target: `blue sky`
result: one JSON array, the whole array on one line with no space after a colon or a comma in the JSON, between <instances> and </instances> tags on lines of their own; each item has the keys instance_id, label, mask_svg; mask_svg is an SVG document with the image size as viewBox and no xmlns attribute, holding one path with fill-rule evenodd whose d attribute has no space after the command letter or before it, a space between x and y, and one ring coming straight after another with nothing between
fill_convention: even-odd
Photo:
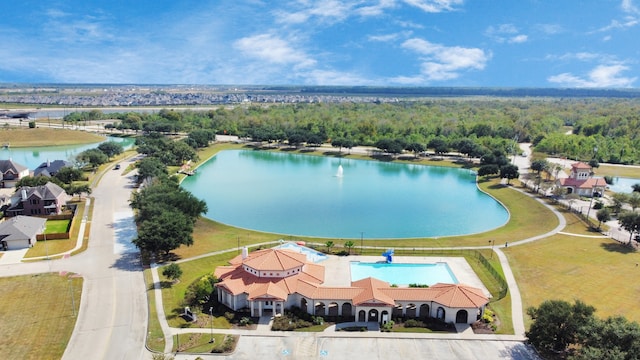
<instances>
[{"instance_id":1,"label":"blue sky","mask_svg":"<svg viewBox=\"0 0 640 360\"><path fill-rule=\"evenodd\" d=\"M284 85L468 86L637 88L640 84L640 0L300 0L278 1L250 0L22 0L0 2L0 82L112 83Z\"/></svg>"}]
</instances>

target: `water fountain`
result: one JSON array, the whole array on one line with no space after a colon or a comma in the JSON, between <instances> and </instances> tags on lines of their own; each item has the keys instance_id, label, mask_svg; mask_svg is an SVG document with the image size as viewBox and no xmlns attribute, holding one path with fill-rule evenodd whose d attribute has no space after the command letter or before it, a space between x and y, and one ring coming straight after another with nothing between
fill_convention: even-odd
<instances>
[{"instance_id":1,"label":"water fountain","mask_svg":"<svg viewBox=\"0 0 640 360\"><path fill-rule=\"evenodd\" d=\"M337 172L335 176L338 177L343 177L343 170L344 172L342 165L339 165Z\"/></svg>"}]
</instances>

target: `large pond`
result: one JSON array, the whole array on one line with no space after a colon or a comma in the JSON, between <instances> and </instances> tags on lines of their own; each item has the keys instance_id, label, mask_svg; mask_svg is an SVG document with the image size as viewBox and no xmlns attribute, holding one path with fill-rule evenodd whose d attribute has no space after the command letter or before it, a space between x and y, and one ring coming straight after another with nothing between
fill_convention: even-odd
<instances>
[{"instance_id":1,"label":"large pond","mask_svg":"<svg viewBox=\"0 0 640 360\"><path fill-rule=\"evenodd\" d=\"M96 148L100 142L90 144L55 146L33 147L13 147L0 149L0 159L11 159L19 164L23 165L32 170L33 170L45 161L63 160L72 161L76 155L85 150ZM135 138L108 137L103 141L112 141L122 144L125 149L131 148L135 142Z\"/></svg>"},{"instance_id":2,"label":"large pond","mask_svg":"<svg viewBox=\"0 0 640 360\"><path fill-rule=\"evenodd\" d=\"M508 221L508 213L502 205L476 188L474 171L461 169L369 161L247 150L222 151L197 169L196 174L183 180L182 186L197 197L205 200L208 206L206 217L232 226L287 235L339 238L401 238L434 237L479 233L501 226Z\"/></svg>"}]
</instances>

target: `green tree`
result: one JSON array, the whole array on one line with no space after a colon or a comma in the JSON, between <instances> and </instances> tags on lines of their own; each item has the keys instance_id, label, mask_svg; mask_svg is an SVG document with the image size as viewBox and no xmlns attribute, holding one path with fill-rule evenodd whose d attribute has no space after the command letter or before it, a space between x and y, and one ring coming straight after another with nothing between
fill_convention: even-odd
<instances>
[{"instance_id":1,"label":"green tree","mask_svg":"<svg viewBox=\"0 0 640 360\"><path fill-rule=\"evenodd\" d=\"M499 174L500 170L497 164L488 164L486 165L482 165L478 170L478 176L489 176Z\"/></svg>"},{"instance_id":2,"label":"green tree","mask_svg":"<svg viewBox=\"0 0 640 360\"><path fill-rule=\"evenodd\" d=\"M209 274L203 276L197 280L190 284L185 292L185 296L184 301L185 305L200 306L204 304L209 301L212 293L218 280L213 274Z\"/></svg>"},{"instance_id":3,"label":"green tree","mask_svg":"<svg viewBox=\"0 0 640 360\"><path fill-rule=\"evenodd\" d=\"M70 195L74 196L77 195L81 198L83 193L88 195L92 193L92 191L91 187L87 184L70 184L65 187L65 191Z\"/></svg>"},{"instance_id":4,"label":"green tree","mask_svg":"<svg viewBox=\"0 0 640 360\"><path fill-rule=\"evenodd\" d=\"M351 254L351 250L355 245L354 241L349 240L345 242L344 246L348 249L348 253L349 255Z\"/></svg>"},{"instance_id":5,"label":"green tree","mask_svg":"<svg viewBox=\"0 0 640 360\"><path fill-rule=\"evenodd\" d=\"M193 244L193 239L192 235L193 227L193 221L183 214L177 211L173 210L160 209L157 215L144 221L140 224L137 237L132 241L141 251L145 251L152 254L161 254L167 255L173 250L183 245L189 246Z\"/></svg>"},{"instance_id":6,"label":"green tree","mask_svg":"<svg viewBox=\"0 0 640 360\"><path fill-rule=\"evenodd\" d=\"M622 228L630 233L629 244L630 246L634 235L635 234L640 232L640 213L632 211L624 211L618 215L618 220Z\"/></svg>"},{"instance_id":7,"label":"green tree","mask_svg":"<svg viewBox=\"0 0 640 360\"><path fill-rule=\"evenodd\" d=\"M619 214L621 212L623 205L627 202L628 196L627 194L623 193L613 193L611 197L612 203L611 208L615 214Z\"/></svg>"},{"instance_id":8,"label":"green tree","mask_svg":"<svg viewBox=\"0 0 640 360\"><path fill-rule=\"evenodd\" d=\"M569 358L572 360L602 359L613 360L618 359L625 360L638 359L640 354L640 325L636 322L630 322L626 318L619 316L615 316L602 320L597 320L588 326L582 338L581 346L577 348L577 353Z\"/></svg>"},{"instance_id":9,"label":"green tree","mask_svg":"<svg viewBox=\"0 0 640 360\"><path fill-rule=\"evenodd\" d=\"M66 184L70 184L75 181L78 181L82 179L84 174L80 169L73 167L66 166L59 169L58 172L53 176L62 182Z\"/></svg>"},{"instance_id":10,"label":"green tree","mask_svg":"<svg viewBox=\"0 0 640 360\"><path fill-rule=\"evenodd\" d=\"M89 165L90 167L95 168L107 162L108 161L108 157L105 153L98 149L89 149L80 153L76 156L76 160L83 166Z\"/></svg>"},{"instance_id":11,"label":"green tree","mask_svg":"<svg viewBox=\"0 0 640 360\"><path fill-rule=\"evenodd\" d=\"M565 353L569 347L579 343L580 338L580 332L588 325L594 321L593 313L595 312L595 308L587 305L577 299L573 305L565 301L559 300L545 300L538 308L533 307L527 308L527 314L533 319L530 330L525 333L529 341L537 350L546 353Z\"/></svg>"},{"instance_id":12,"label":"green tree","mask_svg":"<svg viewBox=\"0 0 640 360\"><path fill-rule=\"evenodd\" d=\"M517 179L519 176L518 168L517 166L512 164L508 164L500 167L500 178L506 178L507 180L507 184L509 184L512 179Z\"/></svg>"},{"instance_id":13,"label":"green tree","mask_svg":"<svg viewBox=\"0 0 640 360\"><path fill-rule=\"evenodd\" d=\"M634 192L628 195L627 202L631 207L633 211L640 207L640 193Z\"/></svg>"},{"instance_id":14,"label":"green tree","mask_svg":"<svg viewBox=\"0 0 640 360\"><path fill-rule=\"evenodd\" d=\"M144 158L137 163L138 173L138 178L139 180L155 178L163 175L167 175L168 173L166 166L157 158L152 156L149 156Z\"/></svg>"},{"instance_id":15,"label":"green tree","mask_svg":"<svg viewBox=\"0 0 640 360\"><path fill-rule=\"evenodd\" d=\"M330 240L326 242L325 245L327 248L327 252L329 253L331 252L331 248L333 248L335 244L334 243L334 242Z\"/></svg>"},{"instance_id":16,"label":"green tree","mask_svg":"<svg viewBox=\"0 0 640 360\"><path fill-rule=\"evenodd\" d=\"M162 272L163 276L171 280L175 283L182 276L183 272L179 265L175 263L172 263L166 266L165 266Z\"/></svg>"},{"instance_id":17,"label":"green tree","mask_svg":"<svg viewBox=\"0 0 640 360\"><path fill-rule=\"evenodd\" d=\"M611 220L611 213L609 209L605 207L605 208L600 209L596 214L597 220L599 221L598 224L598 230L600 230L601 226L602 223Z\"/></svg>"},{"instance_id":18,"label":"green tree","mask_svg":"<svg viewBox=\"0 0 640 360\"><path fill-rule=\"evenodd\" d=\"M102 151L108 158L112 158L114 156L121 154L124 150L123 146L120 144L112 141L108 141L102 143L98 145L98 150Z\"/></svg>"},{"instance_id":19,"label":"green tree","mask_svg":"<svg viewBox=\"0 0 640 360\"><path fill-rule=\"evenodd\" d=\"M57 179L39 175L34 177L32 176L28 176L21 178L17 181L15 186L16 188L27 187L33 187L45 185L46 183L51 182L55 183L60 186L64 188L64 183Z\"/></svg>"}]
</instances>

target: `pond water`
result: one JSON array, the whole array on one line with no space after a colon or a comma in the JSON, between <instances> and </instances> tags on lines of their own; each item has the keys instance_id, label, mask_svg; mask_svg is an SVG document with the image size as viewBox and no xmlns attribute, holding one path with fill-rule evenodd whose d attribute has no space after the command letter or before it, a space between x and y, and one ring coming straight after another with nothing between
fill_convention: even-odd
<instances>
[{"instance_id":1,"label":"pond water","mask_svg":"<svg viewBox=\"0 0 640 360\"><path fill-rule=\"evenodd\" d=\"M33 147L13 147L0 149L0 159L11 159L19 164L23 165L32 170L48 160L52 161L57 160L64 160L71 161L76 155L85 150L96 148L100 142L90 144L55 146ZM135 138L130 138L114 137L110 136L103 141L112 141L122 144L125 149L131 148L135 142Z\"/></svg>"},{"instance_id":2,"label":"pond water","mask_svg":"<svg viewBox=\"0 0 640 360\"><path fill-rule=\"evenodd\" d=\"M504 225L508 220L509 214L502 205L476 187L474 171L463 169L335 158L248 150L232 150L221 152L198 168L196 174L185 179L181 185L199 198L205 200L208 206L206 217L232 226L287 235L339 238L400 238L433 237L478 233Z\"/></svg>"},{"instance_id":3,"label":"pond water","mask_svg":"<svg viewBox=\"0 0 640 360\"><path fill-rule=\"evenodd\" d=\"M633 191L632 186L635 184L640 184L640 179L634 178L613 177L614 183L611 185L609 185L609 189L614 192L627 193L632 193Z\"/></svg>"}]
</instances>

